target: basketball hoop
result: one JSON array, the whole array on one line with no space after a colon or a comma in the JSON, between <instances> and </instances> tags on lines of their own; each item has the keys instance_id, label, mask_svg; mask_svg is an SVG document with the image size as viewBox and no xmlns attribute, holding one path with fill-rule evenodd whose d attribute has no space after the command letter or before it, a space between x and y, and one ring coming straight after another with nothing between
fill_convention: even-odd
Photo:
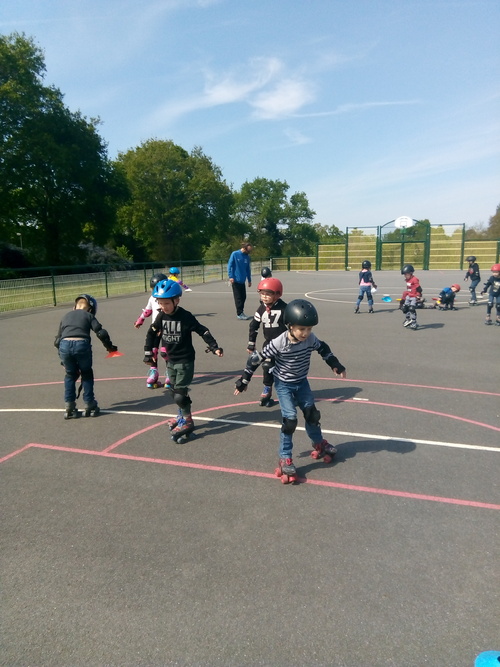
<instances>
[{"instance_id":1,"label":"basketball hoop","mask_svg":"<svg viewBox=\"0 0 500 667\"><path fill-rule=\"evenodd\" d=\"M413 219L407 216L401 216L394 220L394 226L398 229L406 229L412 227L415 223Z\"/></svg>"}]
</instances>

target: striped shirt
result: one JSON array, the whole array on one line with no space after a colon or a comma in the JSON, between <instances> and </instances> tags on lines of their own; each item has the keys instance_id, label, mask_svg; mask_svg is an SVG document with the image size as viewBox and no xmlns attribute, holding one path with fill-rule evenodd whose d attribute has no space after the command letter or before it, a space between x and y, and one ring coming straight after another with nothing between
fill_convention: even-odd
<instances>
[{"instance_id":1,"label":"striped shirt","mask_svg":"<svg viewBox=\"0 0 500 667\"><path fill-rule=\"evenodd\" d=\"M339 361L333 354L329 346L318 338L312 333L305 341L291 342L287 332L284 333L267 343L262 350L261 356L265 359L272 358L274 363L273 373L276 377L285 382L299 382L307 378L310 366L311 353L316 350L331 368L335 368L342 373L345 369Z\"/></svg>"}]
</instances>

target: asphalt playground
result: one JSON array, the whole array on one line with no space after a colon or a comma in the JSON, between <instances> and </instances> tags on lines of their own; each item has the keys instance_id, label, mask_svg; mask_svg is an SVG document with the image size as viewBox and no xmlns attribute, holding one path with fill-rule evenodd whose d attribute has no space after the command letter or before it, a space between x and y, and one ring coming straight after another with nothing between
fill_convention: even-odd
<instances>
[{"instance_id":1,"label":"asphalt playground","mask_svg":"<svg viewBox=\"0 0 500 667\"><path fill-rule=\"evenodd\" d=\"M308 297L319 309L318 337L328 342L347 370L347 380L336 379L318 355L313 356L310 377L326 438L339 448L332 464L312 460L301 414L293 445L301 483L285 486L273 473L277 460L280 419L279 405L263 409L258 400L262 384L259 371L244 395L233 396L234 382L245 364L248 322L237 321L231 291L224 281L194 287L181 303L207 325L224 350L224 358L205 353L203 339L196 337L196 377L191 389L196 430L190 443L173 443L165 422L177 412L164 389L148 390L142 356L146 330L132 327L148 297L145 293L99 301L98 317L125 356L109 359L97 338L93 340L96 395L103 412L97 418L64 420L63 374L53 342L61 316L70 306L1 314L0 446L2 514L2 665L177 665L240 666L325 665L339 667L470 667L480 652L500 649L499 543L500 523L500 327L484 325L485 302L470 308L462 272L418 272L428 305L444 286L457 282L464 286L457 298L457 311L418 310L419 330L406 330L396 299L405 287L399 272L376 272L375 314L369 315L365 301L356 316L357 272L274 273L284 284L284 300ZM247 297L246 313L252 314L258 304L256 279ZM391 304L380 301L384 293L392 296Z\"/></svg>"}]
</instances>

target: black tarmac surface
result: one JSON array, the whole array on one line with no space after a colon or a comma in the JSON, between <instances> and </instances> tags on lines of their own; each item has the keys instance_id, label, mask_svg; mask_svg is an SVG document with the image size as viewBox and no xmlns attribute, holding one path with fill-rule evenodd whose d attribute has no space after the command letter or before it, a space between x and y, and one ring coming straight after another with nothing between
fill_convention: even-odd
<instances>
[{"instance_id":1,"label":"black tarmac surface","mask_svg":"<svg viewBox=\"0 0 500 667\"><path fill-rule=\"evenodd\" d=\"M198 286L182 297L182 304L208 326L224 350L223 359L204 353L204 342L196 336L196 378L191 390L196 429L194 438L184 446L171 441L165 421L177 411L164 389L147 390L142 359L146 324L139 332L132 326L149 296L145 294L100 301L97 315L125 356L108 360L100 341L93 339L96 396L103 412L96 418L64 421L63 371L52 343L65 307L1 315L0 379L3 608L1 665L332 665L340 667L470 667L481 651L499 649L500 417L500 327L484 325L485 303L470 308L462 272L418 272L428 305L444 286L462 283L456 311L418 310L418 331L405 330L397 301L405 285L397 272L376 273L375 314L368 315L366 300L356 316L357 272L346 273L274 273L285 284L284 300L307 296L318 308L321 322L314 332L328 343L347 369L347 380L336 379L318 355L314 355L310 375L326 438L339 448L333 464L312 460L301 414L294 438L294 457L302 482L285 486L274 476L281 420L279 407L260 408L261 374L256 376L245 395L233 396L234 381L245 365L249 323L236 320L231 290L222 282ZM247 299L246 312L251 315L258 304L256 279ZM381 303L383 294L391 294L393 303Z\"/></svg>"}]
</instances>

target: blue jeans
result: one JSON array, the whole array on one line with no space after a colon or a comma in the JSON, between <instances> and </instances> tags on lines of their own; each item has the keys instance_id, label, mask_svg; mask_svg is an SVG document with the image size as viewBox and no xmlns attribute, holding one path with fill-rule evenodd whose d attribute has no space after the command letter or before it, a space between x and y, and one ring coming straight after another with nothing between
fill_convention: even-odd
<instances>
[{"instance_id":1,"label":"blue jeans","mask_svg":"<svg viewBox=\"0 0 500 667\"><path fill-rule=\"evenodd\" d=\"M276 377L274 383L280 406L281 412L283 418L297 420L297 405L303 412L305 408L314 406L314 396L307 379L297 382L285 382ZM293 446L292 435L284 433L282 429L280 436L280 441L279 458L291 458ZM306 432L313 444L319 443L323 439L320 424L314 425L306 421L305 426Z\"/></svg>"},{"instance_id":2,"label":"blue jeans","mask_svg":"<svg viewBox=\"0 0 500 667\"><path fill-rule=\"evenodd\" d=\"M83 396L85 404L90 404L95 400L94 395L94 379L92 365L92 349L90 341L85 339L79 340L72 340L62 339L59 346L59 356L66 371L64 382L64 399L66 403L76 401L76 382L81 374L83 389Z\"/></svg>"},{"instance_id":3,"label":"blue jeans","mask_svg":"<svg viewBox=\"0 0 500 667\"><path fill-rule=\"evenodd\" d=\"M366 294L369 307L373 307L373 299L371 291L371 286L360 286L359 291L358 298L356 303L356 307L359 307L360 304L363 299L364 295Z\"/></svg>"}]
</instances>

